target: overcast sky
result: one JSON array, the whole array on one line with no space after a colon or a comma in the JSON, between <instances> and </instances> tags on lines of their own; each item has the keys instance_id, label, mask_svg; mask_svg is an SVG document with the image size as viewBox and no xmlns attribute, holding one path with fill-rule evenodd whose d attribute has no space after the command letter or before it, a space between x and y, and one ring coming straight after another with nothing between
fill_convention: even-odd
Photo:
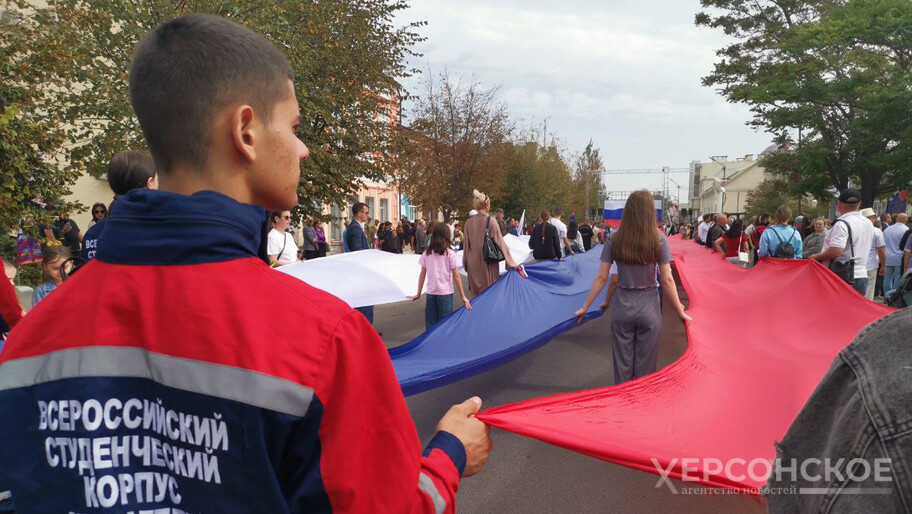
<instances>
[{"instance_id":1,"label":"overcast sky","mask_svg":"<svg viewBox=\"0 0 912 514\"><path fill-rule=\"evenodd\" d=\"M567 152L579 153L591 138L601 150L606 169L687 167L692 160L708 161L708 155L728 155L730 159L760 152L770 144L770 135L745 126L751 115L746 106L729 104L715 91L700 85L701 78L712 70L716 51L725 41L719 32L694 26L693 19L700 6L697 0L610 0L600 1L566 0L460 0L413 0L402 21L428 21L419 32L428 38L416 48L424 56L411 64L438 72L446 66L453 75L474 76L487 87L499 86L513 116L525 127L547 121L548 132L558 136ZM661 179L640 175L616 179L615 189L626 190L637 187L658 188ZM407 90L419 92L419 77L405 81ZM685 183L679 175L673 179Z\"/></svg>"}]
</instances>

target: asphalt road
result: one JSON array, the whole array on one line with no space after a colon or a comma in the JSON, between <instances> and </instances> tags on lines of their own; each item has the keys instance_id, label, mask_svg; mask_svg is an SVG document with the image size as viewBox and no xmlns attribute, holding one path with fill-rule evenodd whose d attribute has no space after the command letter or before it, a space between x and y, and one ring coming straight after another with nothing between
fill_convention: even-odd
<instances>
[{"instance_id":1,"label":"asphalt road","mask_svg":"<svg viewBox=\"0 0 912 514\"><path fill-rule=\"evenodd\" d=\"M766 507L751 497L733 494L715 494L710 490L671 480L678 491L685 487L703 494L673 494L666 484L656 488L660 476L609 463L521 436L495 429L492 433L494 448L490 461L480 475L461 481L456 510L463 513L763 513ZM456 383L406 398L420 437L425 444L433 435L436 423L449 406L477 394L483 399L485 408L542 396L612 385L611 345L608 340L609 319L608 315L559 336L543 347L499 368ZM407 342L424 332L424 298L418 301L375 307L375 324L389 348ZM686 347L684 330L671 311L665 310L658 366L664 367L678 358Z\"/></svg>"}]
</instances>

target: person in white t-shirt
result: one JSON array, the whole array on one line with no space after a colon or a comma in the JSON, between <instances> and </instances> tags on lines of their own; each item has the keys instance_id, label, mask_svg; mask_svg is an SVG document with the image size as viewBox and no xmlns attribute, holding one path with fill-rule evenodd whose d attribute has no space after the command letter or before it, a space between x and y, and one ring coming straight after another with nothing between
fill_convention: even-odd
<instances>
[{"instance_id":1,"label":"person in white t-shirt","mask_svg":"<svg viewBox=\"0 0 912 514\"><path fill-rule=\"evenodd\" d=\"M883 276L886 270L886 256L885 247L886 245L883 233L875 223L877 219L876 213L870 208L866 208L861 211L862 216L870 220L875 227L873 243L868 258L867 266L868 274L868 281L865 294L865 297L873 301L875 294L876 284L878 275Z\"/></svg>"},{"instance_id":2,"label":"person in white t-shirt","mask_svg":"<svg viewBox=\"0 0 912 514\"><path fill-rule=\"evenodd\" d=\"M273 267L281 266L293 263L298 261L297 255L298 249L293 236L287 230L291 222L291 216L290 211L276 211L270 213L270 221L273 227L268 234L267 249L267 254L270 262Z\"/></svg>"},{"instance_id":3,"label":"person in white t-shirt","mask_svg":"<svg viewBox=\"0 0 912 514\"><path fill-rule=\"evenodd\" d=\"M566 257L574 253L570 246L570 242L567 236L567 227L560 219L562 215L562 208L558 207L555 207L550 222L558 231L558 237L563 248L564 255L562 256Z\"/></svg>"},{"instance_id":4,"label":"person in white t-shirt","mask_svg":"<svg viewBox=\"0 0 912 514\"><path fill-rule=\"evenodd\" d=\"M854 258L854 280L851 285L864 296L866 292L868 279L867 266L868 255L874 242L874 226L858 211L861 197L860 193L856 189L847 188L841 192L837 204L837 208L841 215L833 225L825 237L822 251L809 257L831 267L833 262L843 263ZM851 229L851 241L849 241L849 229Z\"/></svg>"},{"instance_id":5,"label":"person in white t-shirt","mask_svg":"<svg viewBox=\"0 0 912 514\"><path fill-rule=\"evenodd\" d=\"M697 239L699 243L705 245L708 234L710 227L710 222L712 219L712 214L704 214L703 218L701 222L697 228Z\"/></svg>"}]
</instances>

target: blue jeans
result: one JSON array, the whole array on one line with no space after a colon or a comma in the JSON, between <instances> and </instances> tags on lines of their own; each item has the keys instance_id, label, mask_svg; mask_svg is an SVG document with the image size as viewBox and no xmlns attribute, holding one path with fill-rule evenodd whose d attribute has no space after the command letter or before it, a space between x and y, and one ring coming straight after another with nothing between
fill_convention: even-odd
<instances>
[{"instance_id":1,"label":"blue jeans","mask_svg":"<svg viewBox=\"0 0 912 514\"><path fill-rule=\"evenodd\" d=\"M356 308L356 310L362 313L371 325L373 325L373 320L374 306L367 306Z\"/></svg>"},{"instance_id":2,"label":"blue jeans","mask_svg":"<svg viewBox=\"0 0 912 514\"><path fill-rule=\"evenodd\" d=\"M902 269L900 265L894 266L886 266L886 268L883 285L883 291L890 291L896 288L902 275Z\"/></svg>"},{"instance_id":3,"label":"blue jeans","mask_svg":"<svg viewBox=\"0 0 912 514\"><path fill-rule=\"evenodd\" d=\"M448 315L452 313L453 307L453 293L446 295L438 295L426 294L426 312L425 316L426 330L428 330Z\"/></svg>"},{"instance_id":4,"label":"blue jeans","mask_svg":"<svg viewBox=\"0 0 912 514\"><path fill-rule=\"evenodd\" d=\"M867 287L868 280L867 276L863 278L855 278L853 284L853 288L864 296L865 296Z\"/></svg>"}]
</instances>

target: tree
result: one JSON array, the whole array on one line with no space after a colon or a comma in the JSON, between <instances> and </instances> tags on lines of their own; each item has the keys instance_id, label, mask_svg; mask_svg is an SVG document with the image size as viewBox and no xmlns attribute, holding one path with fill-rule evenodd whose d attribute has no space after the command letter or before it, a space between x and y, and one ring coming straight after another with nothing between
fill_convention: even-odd
<instances>
[{"instance_id":1,"label":"tree","mask_svg":"<svg viewBox=\"0 0 912 514\"><path fill-rule=\"evenodd\" d=\"M533 140L513 146L508 165L509 171L506 178L501 199L497 199L497 205L513 216L518 218L525 209L529 220L536 219L542 209L552 210L555 206L561 206L568 214L572 208L570 204L574 191L570 168L563 158L554 142L544 148Z\"/></svg>"},{"instance_id":2,"label":"tree","mask_svg":"<svg viewBox=\"0 0 912 514\"><path fill-rule=\"evenodd\" d=\"M423 93L416 102L407 134L413 145L407 164L403 165L400 178L400 188L425 209L441 209L447 218L453 213L471 210L472 189L477 189L496 199L501 192L506 175L511 146L510 139L513 128L505 104L499 100L499 88L484 89L476 79L464 80L443 71L436 78L431 75L423 80Z\"/></svg>"},{"instance_id":3,"label":"tree","mask_svg":"<svg viewBox=\"0 0 912 514\"><path fill-rule=\"evenodd\" d=\"M77 143L66 151L67 169L101 176L111 155L123 149L145 149L142 135L129 103L127 76L133 48L146 33L168 19L191 12L211 13L225 16L264 34L283 50L295 71L295 84L303 121L297 133L310 148L312 157L303 163L299 192L302 203L296 215L316 214L325 203L340 202L357 189L360 179L384 180L391 176L396 164L395 113L401 79L415 72L405 64L414 44L422 39L415 31L423 22L397 27L393 18L408 5L402 0L278 0L267 2L255 0L223 0L122 2L117 0L50 0L50 11L35 11L26 0L10 0L28 17L4 31L4 45L10 48L12 79L36 92L32 111L58 118L67 125L66 140Z\"/></svg>"},{"instance_id":4,"label":"tree","mask_svg":"<svg viewBox=\"0 0 912 514\"><path fill-rule=\"evenodd\" d=\"M829 206L829 202L820 202L814 207L810 202L803 204L799 213L797 198L790 193L790 185L786 180L780 177L773 176L764 180L752 191L748 193L744 211L750 216L758 216L764 213L774 215L777 209L782 205L788 205L796 217L801 214L807 214L813 218L820 216L826 216Z\"/></svg>"},{"instance_id":5,"label":"tree","mask_svg":"<svg viewBox=\"0 0 912 514\"><path fill-rule=\"evenodd\" d=\"M585 209L585 217L590 217L593 208L598 208L598 193L601 188L601 176L600 172L605 170L600 155L600 150L594 147L591 138L583 152L576 160L576 181L584 186L581 192Z\"/></svg>"},{"instance_id":6,"label":"tree","mask_svg":"<svg viewBox=\"0 0 912 514\"><path fill-rule=\"evenodd\" d=\"M909 147L912 142L912 75L909 68L912 61L912 4L906 0L768 0L749 2L742 0L701 0L702 7L710 9L697 15L696 24L720 29L737 41L717 51L719 58L712 73L703 79L704 85L717 87L729 101L747 103L755 114L750 124L775 134L778 142L792 141L795 145L791 163L767 163L768 169L787 179L790 194L810 193L821 197L830 185L844 190L851 183L861 188L863 205L870 206L877 196L908 183L912 175L912 157Z\"/></svg>"},{"instance_id":7,"label":"tree","mask_svg":"<svg viewBox=\"0 0 912 514\"><path fill-rule=\"evenodd\" d=\"M29 115L33 92L25 87L4 81L0 85L0 230L6 234L18 228L23 220L27 222L23 227L34 236L39 237L34 223L45 223L51 221L52 213L41 204L47 205L55 209L70 210L80 208L78 204L62 201L70 192L69 187L79 178L75 172L57 169L56 159L63 140L57 120L50 118L37 118ZM5 47L0 49L0 75L9 76L11 67Z\"/></svg>"},{"instance_id":8,"label":"tree","mask_svg":"<svg viewBox=\"0 0 912 514\"><path fill-rule=\"evenodd\" d=\"M526 137L527 141L513 145L501 199L495 199L495 206L503 208L510 215L519 217L525 209L528 220L537 218L541 210L546 209L550 211L560 205L569 220L570 213L575 213L579 219L590 217L587 213L587 205L597 208L601 183L598 173L585 173L580 170L600 170L602 167L598 149L590 143L581 155L573 159L573 168L564 156L554 139L544 148L537 142L539 137Z\"/></svg>"}]
</instances>

